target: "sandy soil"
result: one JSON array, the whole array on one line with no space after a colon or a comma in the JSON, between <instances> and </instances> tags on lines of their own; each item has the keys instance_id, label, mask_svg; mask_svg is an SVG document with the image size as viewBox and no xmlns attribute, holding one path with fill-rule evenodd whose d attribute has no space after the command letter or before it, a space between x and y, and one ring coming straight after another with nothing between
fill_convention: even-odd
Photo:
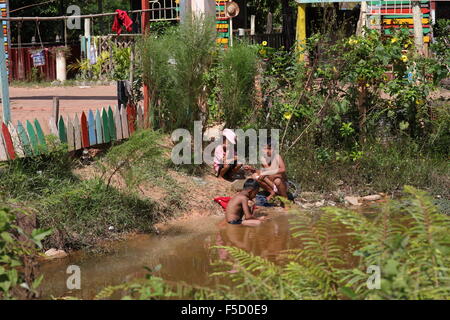
<instances>
[{"instance_id":1,"label":"sandy soil","mask_svg":"<svg viewBox=\"0 0 450 320\"><path fill-rule=\"evenodd\" d=\"M58 96L60 100L60 115L65 116L74 116L76 112L79 114L90 109L95 110L104 107L117 105L117 90L116 86L103 86L81 87L73 86L75 87L43 87L39 88L27 87L10 87L11 114L13 123L16 124L19 119L22 123L27 120L33 121L37 118L46 134L50 133L48 121L52 115L53 97Z\"/></svg>"}]
</instances>

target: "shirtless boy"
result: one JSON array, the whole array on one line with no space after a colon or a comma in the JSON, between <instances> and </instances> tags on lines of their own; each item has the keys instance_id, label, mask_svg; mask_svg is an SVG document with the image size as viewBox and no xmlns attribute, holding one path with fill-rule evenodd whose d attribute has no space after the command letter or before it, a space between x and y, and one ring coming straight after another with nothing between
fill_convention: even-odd
<instances>
[{"instance_id":1,"label":"shirtless boy","mask_svg":"<svg viewBox=\"0 0 450 320\"><path fill-rule=\"evenodd\" d=\"M230 199L227 205L226 210L226 219L229 224L241 224L247 226L258 226L265 217L256 218L253 214L253 209L250 208L248 204L249 200L253 200L258 192L260 187L259 183L253 179L247 179L244 185L243 190Z\"/></svg>"},{"instance_id":2,"label":"shirtless boy","mask_svg":"<svg viewBox=\"0 0 450 320\"><path fill-rule=\"evenodd\" d=\"M276 195L279 195L283 197L288 198L287 189L287 184L286 169L284 161L279 154L274 152L273 144L270 138L268 142L264 149L264 155L261 160L262 168L261 170L256 170L249 166L244 167L245 169L249 169L255 172L252 176L259 183L262 188L270 193L266 200L269 200Z\"/></svg>"}]
</instances>

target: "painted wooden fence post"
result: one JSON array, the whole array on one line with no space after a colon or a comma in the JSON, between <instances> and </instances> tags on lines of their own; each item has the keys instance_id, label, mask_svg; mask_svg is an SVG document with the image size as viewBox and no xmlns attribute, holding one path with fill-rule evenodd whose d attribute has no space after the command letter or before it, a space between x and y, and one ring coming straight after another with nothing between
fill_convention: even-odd
<instances>
[{"instance_id":1,"label":"painted wooden fence post","mask_svg":"<svg viewBox=\"0 0 450 320\"><path fill-rule=\"evenodd\" d=\"M123 139L125 139L129 138L129 134L128 123L127 113L124 107L122 107L120 111L120 113L122 124L122 129Z\"/></svg>"},{"instance_id":2,"label":"painted wooden fence post","mask_svg":"<svg viewBox=\"0 0 450 320\"><path fill-rule=\"evenodd\" d=\"M28 157L33 155L29 138L27 133L24 127L20 121L18 121L17 130L20 140L22 144L25 156Z\"/></svg>"},{"instance_id":3,"label":"painted wooden fence post","mask_svg":"<svg viewBox=\"0 0 450 320\"><path fill-rule=\"evenodd\" d=\"M16 129L14 125L10 122L8 125L9 131L11 135L15 152L17 156L17 157L22 158L25 156L22 144L21 143Z\"/></svg>"},{"instance_id":4,"label":"painted wooden fence post","mask_svg":"<svg viewBox=\"0 0 450 320\"><path fill-rule=\"evenodd\" d=\"M118 108L117 104L114 110L114 119L116 130L116 136L117 140L122 140L123 138L122 129L122 125L121 120L119 106Z\"/></svg>"},{"instance_id":5,"label":"painted wooden fence post","mask_svg":"<svg viewBox=\"0 0 450 320\"><path fill-rule=\"evenodd\" d=\"M96 126L94 114L93 114L92 110L89 110L88 117L88 122L89 140L89 144L92 146L97 144Z\"/></svg>"},{"instance_id":6,"label":"painted wooden fence post","mask_svg":"<svg viewBox=\"0 0 450 320\"><path fill-rule=\"evenodd\" d=\"M28 134L29 139L32 147L33 152L35 155L39 155L40 153L39 146L38 148L39 142L38 144L37 136L35 130L33 126L29 120L27 120L26 123L26 127Z\"/></svg>"},{"instance_id":7,"label":"painted wooden fence post","mask_svg":"<svg viewBox=\"0 0 450 320\"><path fill-rule=\"evenodd\" d=\"M80 121L77 114L75 114L74 121L73 120L74 130L74 136L75 146L75 150L78 150L82 148L81 131Z\"/></svg>"},{"instance_id":8,"label":"painted wooden fence post","mask_svg":"<svg viewBox=\"0 0 450 320\"><path fill-rule=\"evenodd\" d=\"M48 123L50 131L51 134L57 136L58 138L57 118L56 120L54 117L50 117L48 121Z\"/></svg>"},{"instance_id":9,"label":"painted wooden fence post","mask_svg":"<svg viewBox=\"0 0 450 320\"><path fill-rule=\"evenodd\" d=\"M82 143L82 147L85 148L89 147L90 146L89 137L88 125L86 116L85 112L82 112L81 119L81 127Z\"/></svg>"},{"instance_id":10,"label":"painted wooden fence post","mask_svg":"<svg viewBox=\"0 0 450 320\"><path fill-rule=\"evenodd\" d=\"M16 157L15 150L14 152L14 147L11 135L8 129L8 128L4 122L2 122L2 133L6 149L6 151L10 160L14 160Z\"/></svg>"},{"instance_id":11,"label":"painted wooden fence post","mask_svg":"<svg viewBox=\"0 0 450 320\"><path fill-rule=\"evenodd\" d=\"M34 125L36 129L36 132L39 146L37 147L41 150L40 151L42 150L45 154L47 151L47 146L44 133L40 124L38 120L36 118L34 121Z\"/></svg>"},{"instance_id":12,"label":"painted wooden fence post","mask_svg":"<svg viewBox=\"0 0 450 320\"><path fill-rule=\"evenodd\" d=\"M111 141L115 141L117 139L116 134L116 130L114 118L113 112L111 107L110 105L107 112L108 116L109 128L110 133L110 137Z\"/></svg>"},{"instance_id":13,"label":"painted wooden fence post","mask_svg":"<svg viewBox=\"0 0 450 320\"><path fill-rule=\"evenodd\" d=\"M6 147L2 136L0 133L0 161L7 161L8 159Z\"/></svg>"},{"instance_id":14,"label":"painted wooden fence post","mask_svg":"<svg viewBox=\"0 0 450 320\"><path fill-rule=\"evenodd\" d=\"M64 120L62 116L61 115L58 124L58 128L59 138L62 143L67 143L67 133Z\"/></svg>"},{"instance_id":15,"label":"painted wooden fence post","mask_svg":"<svg viewBox=\"0 0 450 320\"><path fill-rule=\"evenodd\" d=\"M109 121L107 113L105 109L103 109L101 115L102 113L101 120L102 118L103 130L103 142L105 143L109 143L111 140L110 134Z\"/></svg>"},{"instance_id":16,"label":"painted wooden fence post","mask_svg":"<svg viewBox=\"0 0 450 320\"><path fill-rule=\"evenodd\" d=\"M75 147L74 130L73 124L69 115L67 118L67 139L68 149L69 151L73 151Z\"/></svg>"},{"instance_id":17,"label":"painted wooden fence post","mask_svg":"<svg viewBox=\"0 0 450 320\"><path fill-rule=\"evenodd\" d=\"M102 121L99 110L97 108L95 119L96 130L97 144L101 144L104 142L103 137Z\"/></svg>"}]
</instances>

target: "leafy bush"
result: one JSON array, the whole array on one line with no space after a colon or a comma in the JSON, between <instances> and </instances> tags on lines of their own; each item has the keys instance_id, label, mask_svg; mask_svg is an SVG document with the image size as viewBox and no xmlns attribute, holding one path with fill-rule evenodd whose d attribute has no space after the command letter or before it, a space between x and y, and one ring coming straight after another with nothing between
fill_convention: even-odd
<instances>
[{"instance_id":1,"label":"leafy bush","mask_svg":"<svg viewBox=\"0 0 450 320\"><path fill-rule=\"evenodd\" d=\"M151 232L153 224L165 215L167 210L148 199L141 199L136 195L130 194L126 195L113 188L107 188L102 181L93 179L62 187L59 191L39 201L37 217L41 227L51 227L55 229L55 233L43 243L48 247L61 247L73 249L79 249L83 247L91 247L102 240L118 238L121 232Z\"/></svg>"},{"instance_id":2,"label":"leafy bush","mask_svg":"<svg viewBox=\"0 0 450 320\"><path fill-rule=\"evenodd\" d=\"M249 116L253 114L254 83L257 69L257 56L255 47L247 45L236 45L223 52L219 59L220 63L220 68L217 85L220 88L218 96L218 104L222 112L226 128L239 128L248 122Z\"/></svg>"},{"instance_id":3,"label":"leafy bush","mask_svg":"<svg viewBox=\"0 0 450 320\"><path fill-rule=\"evenodd\" d=\"M169 131L178 128L192 129L194 121L202 121L205 125L208 119L207 100L209 88L205 86L204 77L212 65L215 48L215 37L214 22L199 18L192 21L187 21L178 27L166 32L161 36L149 35L143 39L140 50L142 58L144 82L149 85L153 115L152 122L155 128L162 128Z\"/></svg>"},{"instance_id":4,"label":"leafy bush","mask_svg":"<svg viewBox=\"0 0 450 320\"><path fill-rule=\"evenodd\" d=\"M162 166L162 146L160 143L162 136L159 132L151 130L142 130L133 134L130 139L123 143L113 147L109 150L101 162L98 163L103 172L103 176L109 173L107 186L109 186L114 175L119 174L130 189L138 187L141 182L145 180L148 176L147 172L154 170L159 170Z\"/></svg>"},{"instance_id":5,"label":"leafy bush","mask_svg":"<svg viewBox=\"0 0 450 320\"><path fill-rule=\"evenodd\" d=\"M9 205L2 204L0 208L0 296L1 300L20 298L22 299L35 297L39 294L37 290L42 280L42 276L36 278L32 269L37 255L37 248L42 249L41 241L52 232L50 230L38 229L34 229L29 233L17 224L16 217L18 210L12 209ZM25 213L20 214L25 215Z\"/></svg>"}]
</instances>

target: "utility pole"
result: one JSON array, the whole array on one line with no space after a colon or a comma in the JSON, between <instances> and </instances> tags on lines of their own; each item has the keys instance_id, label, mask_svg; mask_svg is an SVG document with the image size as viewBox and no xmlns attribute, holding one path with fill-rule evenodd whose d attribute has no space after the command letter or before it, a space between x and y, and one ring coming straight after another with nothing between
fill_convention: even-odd
<instances>
[{"instance_id":1,"label":"utility pole","mask_svg":"<svg viewBox=\"0 0 450 320\"><path fill-rule=\"evenodd\" d=\"M7 123L11 121L10 107L9 90L8 73L6 65L6 60L5 45L2 43L0 43L0 81L1 91L2 105L2 109L3 123Z\"/></svg>"},{"instance_id":2,"label":"utility pole","mask_svg":"<svg viewBox=\"0 0 450 320\"><path fill-rule=\"evenodd\" d=\"M150 102L150 91L148 85L144 83L143 87L144 105L144 128L148 128L150 125L150 116L149 112ZM141 18L141 22L142 34L145 35L148 31L148 24L150 17L149 13L149 11L142 12ZM141 0L141 8L142 10L146 10L150 9L149 0Z\"/></svg>"}]
</instances>

